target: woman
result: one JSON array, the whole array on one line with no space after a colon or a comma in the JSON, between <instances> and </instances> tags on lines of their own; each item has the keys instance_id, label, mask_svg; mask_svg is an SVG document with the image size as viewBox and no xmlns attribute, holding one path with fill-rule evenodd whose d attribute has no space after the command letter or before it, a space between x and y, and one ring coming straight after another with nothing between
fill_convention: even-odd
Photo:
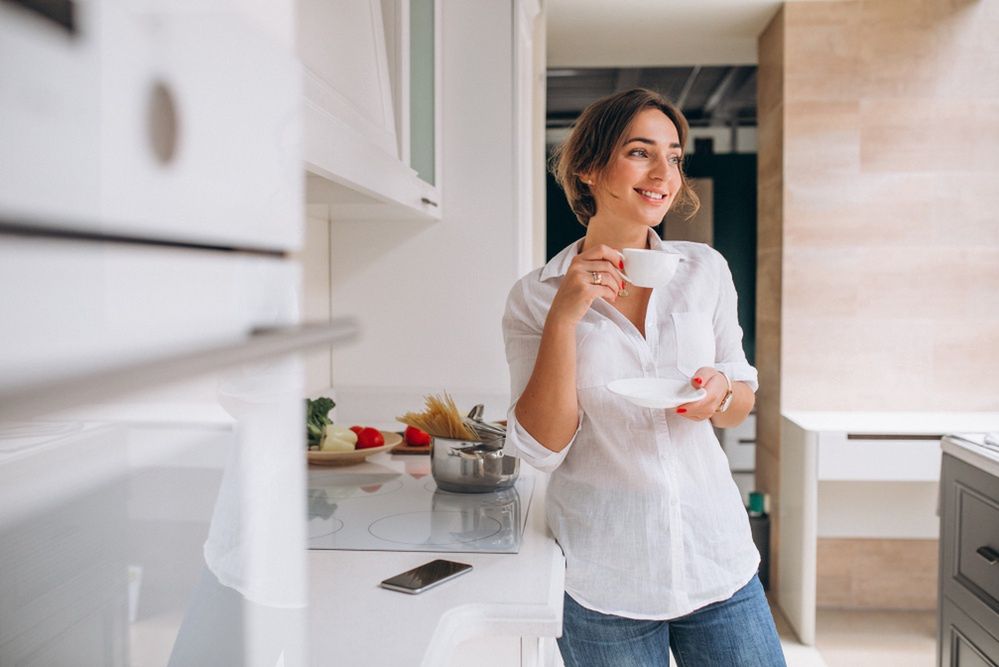
<instances>
[{"instance_id":1,"label":"woman","mask_svg":"<svg viewBox=\"0 0 999 667\"><path fill-rule=\"evenodd\" d=\"M732 427L744 420L754 404L757 374L744 355L736 312L736 295L728 265L718 252L703 244L662 241L653 231L673 205L695 211L698 203L680 171L688 127L681 112L653 91L636 89L599 100L585 110L557 156L556 176L586 233L583 240L564 249L544 267L522 278L511 290L503 322L514 403L508 415L508 449L537 468L552 472L547 493L548 523L566 556L566 590L560 651L567 666L669 665L669 647L681 667L784 665L783 653L757 573L759 560L740 495L711 426ZM640 408L607 390L609 381L632 377L681 378L706 391L704 398L665 411ZM653 248L681 254L679 266L669 285L654 289L626 284L621 251L626 248Z\"/></svg>"}]
</instances>

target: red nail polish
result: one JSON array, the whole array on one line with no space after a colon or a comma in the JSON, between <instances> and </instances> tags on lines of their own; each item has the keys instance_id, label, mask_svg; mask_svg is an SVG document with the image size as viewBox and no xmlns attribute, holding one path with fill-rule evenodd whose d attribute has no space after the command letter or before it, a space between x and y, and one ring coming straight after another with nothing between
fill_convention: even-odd
<instances>
[{"instance_id":1,"label":"red nail polish","mask_svg":"<svg viewBox=\"0 0 999 667\"><path fill-rule=\"evenodd\" d=\"M624 264L623 259L621 260L619 260L619 269L623 270L624 268Z\"/></svg>"},{"instance_id":2,"label":"red nail polish","mask_svg":"<svg viewBox=\"0 0 999 667\"><path fill-rule=\"evenodd\" d=\"M695 377L694 380L695 383L699 385L703 383L703 380L700 378L699 377Z\"/></svg>"},{"instance_id":3,"label":"red nail polish","mask_svg":"<svg viewBox=\"0 0 999 667\"><path fill-rule=\"evenodd\" d=\"M676 412L680 414L682 414L686 412L687 410L684 408L677 408Z\"/></svg>"},{"instance_id":4,"label":"red nail polish","mask_svg":"<svg viewBox=\"0 0 999 667\"><path fill-rule=\"evenodd\" d=\"M625 283L623 280L621 283L621 290L624 290L625 288Z\"/></svg>"}]
</instances>

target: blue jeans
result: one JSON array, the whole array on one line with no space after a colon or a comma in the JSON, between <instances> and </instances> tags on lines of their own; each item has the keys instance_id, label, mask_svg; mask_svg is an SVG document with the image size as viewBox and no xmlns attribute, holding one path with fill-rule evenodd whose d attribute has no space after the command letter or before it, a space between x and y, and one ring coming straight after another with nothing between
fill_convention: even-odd
<instances>
[{"instance_id":1,"label":"blue jeans","mask_svg":"<svg viewBox=\"0 0 999 667\"><path fill-rule=\"evenodd\" d=\"M750 582L728 599L705 606L685 616L666 621L631 619L592 611L580 605L567 594L564 598L563 633L557 642L566 667L668 667L670 647L678 667L787 667L781 645L767 601L758 577L754 575Z\"/></svg>"}]
</instances>

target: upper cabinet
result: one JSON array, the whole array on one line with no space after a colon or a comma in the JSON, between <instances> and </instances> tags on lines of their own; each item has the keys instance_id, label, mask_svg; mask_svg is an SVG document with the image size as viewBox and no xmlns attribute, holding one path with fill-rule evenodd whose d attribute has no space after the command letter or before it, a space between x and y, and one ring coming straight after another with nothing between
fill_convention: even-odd
<instances>
[{"instance_id":1,"label":"upper cabinet","mask_svg":"<svg viewBox=\"0 0 999 667\"><path fill-rule=\"evenodd\" d=\"M299 246L301 230L287 216L302 209L301 135L298 112L301 90L293 47L293 6L290 0L256 3L222 0L180 4L166 0L134 2L95 0L72 3L2 2L0 6L0 216L3 223L32 228L233 247L284 250Z\"/></svg>"},{"instance_id":2,"label":"upper cabinet","mask_svg":"<svg viewBox=\"0 0 999 667\"><path fill-rule=\"evenodd\" d=\"M339 219L437 219L441 217L440 120L440 0L297 0L297 47L303 70L305 103L304 108L305 163L308 202L330 205L332 215Z\"/></svg>"}]
</instances>

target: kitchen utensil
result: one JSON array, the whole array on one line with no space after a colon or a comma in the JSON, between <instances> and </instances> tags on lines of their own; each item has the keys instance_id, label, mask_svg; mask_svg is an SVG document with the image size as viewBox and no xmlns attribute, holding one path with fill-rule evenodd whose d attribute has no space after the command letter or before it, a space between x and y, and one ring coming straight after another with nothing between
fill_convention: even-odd
<instances>
[{"instance_id":1,"label":"kitchen utensil","mask_svg":"<svg viewBox=\"0 0 999 667\"><path fill-rule=\"evenodd\" d=\"M514 484L519 474L519 459L504 454L502 450L503 440L497 437L484 442L431 437L431 472L438 487L443 490L461 493L485 493L507 488Z\"/></svg>"},{"instance_id":2,"label":"kitchen utensil","mask_svg":"<svg viewBox=\"0 0 999 667\"><path fill-rule=\"evenodd\" d=\"M634 404L642 407L651 408L667 409L676 407L682 404L697 401L704 397L707 392L703 389L695 389L687 381L658 378L615 379L606 386L611 392L621 396Z\"/></svg>"},{"instance_id":3,"label":"kitchen utensil","mask_svg":"<svg viewBox=\"0 0 999 667\"><path fill-rule=\"evenodd\" d=\"M379 447L340 452L313 450L308 450L307 459L310 464L336 466L353 465L361 463L368 457L374 454L391 450L402 443L402 436L397 433L385 431L380 431L385 440L385 445Z\"/></svg>"}]
</instances>

